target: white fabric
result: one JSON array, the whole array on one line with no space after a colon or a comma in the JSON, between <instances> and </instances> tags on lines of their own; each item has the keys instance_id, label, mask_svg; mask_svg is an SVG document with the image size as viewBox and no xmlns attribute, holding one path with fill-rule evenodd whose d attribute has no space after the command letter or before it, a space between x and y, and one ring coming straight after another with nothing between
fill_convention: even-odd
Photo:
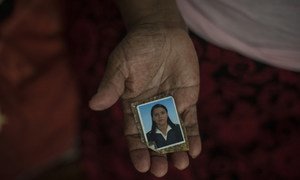
<instances>
[{"instance_id":1,"label":"white fabric","mask_svg":"<svg viewBox=\"0 0 300 180\"><path fill-rule=\"evenodd\" d=\"M157 128L156 129L156 133L161 134L166 141L167 139L167 135L168 133L171 129L172 128L168 125L166 133L166 135L163 133Z\"/></svg>"},{"instance_id":2,"label":"white fabric","mask_svg":"<svg viewBox=\"0 0 300 180\"><path fill-rule=\"evenodd\" d=\"M271 65L291 70L300 71L300 0L264 0L260 1L246 0L177 0L178 7L184 19L191 30L201 37L222 47L236 51L242 54Z\"/></svg>"}]
</instances>

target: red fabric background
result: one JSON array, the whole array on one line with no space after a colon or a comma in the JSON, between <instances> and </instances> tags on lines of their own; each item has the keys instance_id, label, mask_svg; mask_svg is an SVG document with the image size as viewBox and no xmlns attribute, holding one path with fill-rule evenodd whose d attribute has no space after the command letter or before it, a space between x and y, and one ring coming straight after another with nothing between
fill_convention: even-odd
<instances>
[{"instance_id":1,"label":"red fabric background","mask_svg":"<svg viewBox=\"0 0 300 180\"><path fill-rule=\"evenodd\" d=\"M57 1L49 0L15 0L13 10L9 16L0 23L0 108L6 118L6 122L1 129L0 134L0 179L5 180L29 173L33 173L46 167L60 158L69 150L74 149L77 142L78 124L79 119L78 116L79 95L76 81L70 66L69 55L66 46L64 35L64 28L62 20L61 4Z\"/></svg>"}]
</instances>

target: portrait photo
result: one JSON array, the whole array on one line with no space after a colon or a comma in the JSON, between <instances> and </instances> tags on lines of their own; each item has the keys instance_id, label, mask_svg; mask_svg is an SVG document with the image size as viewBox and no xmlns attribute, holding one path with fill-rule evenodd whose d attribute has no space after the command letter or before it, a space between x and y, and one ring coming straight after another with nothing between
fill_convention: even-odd
<instances>
[{"instance_id":1,"label":"portrait photo","mask_svg":"<svg viewBox=\"0 0 300 180\"><path fill-rule=\"evenodd\" d=\"M170 96L137 105L137 110L140 121L142 132L145 140L149 148L155 150L162 150L168 148L170 148L186 143L186 138L185 140L184 132L176 107L174 99L171 95Z\"/></svg>"}]
</instances>

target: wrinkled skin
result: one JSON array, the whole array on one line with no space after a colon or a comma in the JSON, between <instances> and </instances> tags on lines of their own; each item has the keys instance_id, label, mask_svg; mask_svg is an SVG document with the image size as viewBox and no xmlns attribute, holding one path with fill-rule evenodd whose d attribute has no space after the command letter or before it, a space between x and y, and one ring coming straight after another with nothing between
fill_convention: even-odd
<instances>
[{"instance_id":1,"label":"wrinkled skin","mask_svg":"<svg viewBox=\"0 0 300 180\"><path fill-rule=\"evenodd\" d=\"M166 174L168 169L167 155L160 155L151 151L141 142L138 130L136 125L129 105L134 102L152 97L162 93L168 92L174 97L178 111L182 119L187 130L187 134L190 148L189 152L177 152L169 155L175 167L181 170L186 168L189 163L188 153L193 158L197 157L201 150L201 145L197 121L196 106L199 90L199 70L197 58L192 42L187 34L184 30L177 28L170 28L148 25L146 24L132 29L112 53L103 79L97 93L90 101L90 107L95 110L103 110L108 108L114 104L119 98L122 98L125 121L125 135L127 139L131 159L136 169L141 172L147 172L148 170L158 178Z\"/></svg>"}]
</instances>

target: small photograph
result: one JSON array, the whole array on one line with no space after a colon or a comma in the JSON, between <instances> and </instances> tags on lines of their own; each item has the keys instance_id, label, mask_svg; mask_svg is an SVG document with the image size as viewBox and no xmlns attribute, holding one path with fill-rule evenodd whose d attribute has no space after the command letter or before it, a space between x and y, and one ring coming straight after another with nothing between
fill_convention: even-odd
<instances>
[{"instance_id":1,"label":"small photograph","mask_svg":"<svg viewBox=\"0 0 300 180\"><path fill-rule=\"evenodd\" d=\"M171 95L170 96L158 99L137 105L136 107L141 127L141 129L144 139L147 144L149 148L155 151L167 152L171 152L183 150L186 150L186 144L187 145L185 136L185 132L182 125L179 117L177 111L174 99ZM164 149L166 151L160 151ZM183 143L185 146L182 146Z\"/></svg>"}]
</instances>

